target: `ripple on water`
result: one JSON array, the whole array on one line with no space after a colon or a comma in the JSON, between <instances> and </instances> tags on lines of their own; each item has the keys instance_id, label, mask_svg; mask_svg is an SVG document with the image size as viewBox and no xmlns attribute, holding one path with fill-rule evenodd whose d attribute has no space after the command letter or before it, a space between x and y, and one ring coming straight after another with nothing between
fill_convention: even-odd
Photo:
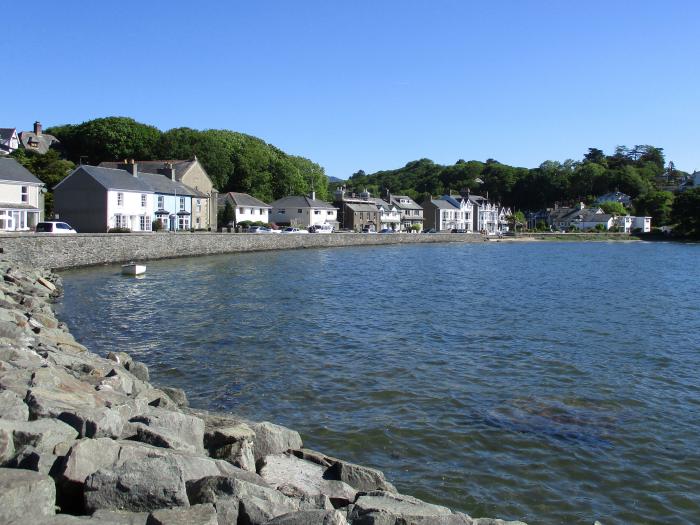
<instances>
[{"instance_id":1,"label":"ripple on water","mask_svg":"<svg viewBox=\"0 0 700 525\"><path fill-rule=\"evenodd\" d=\"M478 516L491 516L540 523L653 523L661 521L696 524L700 515L700 455L698 451L700 387L699 245L649 244L488 244L407 246L244 254L150 263L145 280L123 279L113 267L65 272L66 294L58 309L78 339L97 351L124 350L150 365L153 381L186 388L193 406L234 411L249 418L271 420L300 430L307 446L382 469L401 491Z\"/></svg>"}]
</instances>

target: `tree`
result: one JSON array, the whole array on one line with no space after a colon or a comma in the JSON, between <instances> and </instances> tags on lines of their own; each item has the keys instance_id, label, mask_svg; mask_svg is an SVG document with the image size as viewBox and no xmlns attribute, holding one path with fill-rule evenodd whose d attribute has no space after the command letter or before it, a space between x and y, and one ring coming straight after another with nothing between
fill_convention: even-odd
<instances>
[{"instance_id":1,"label":"tree","mask_svg":"<svg viewBox=\"0 0 700 525\"><path fill-rule=\"evenodd\" d=\"M674 231L693 238L700 238L700 187L688 190L678 195L674 203L671 217L676 225Z\"/></svg>"},{"instance_id":2,"label":"tree","mask_svg":"<svg viewBox=\"0 0 700 525\"><path fill-rule=\"evenodd\" d=\"M641 216L651 216L653 224L658 226L670 224L671 219L671 214L673 206L674 198L673 194L667 191L652 190L637 197L634 201L635 214Z\"/></svg>"},{"instance_id":3,"label":"tree","mask_svg":"<svg viewBox=\"0 0 700 525\"><path fill-rule=\"evenodd\" d=\"M628 212L624 206L624 205L619 202L615 201L611 201L609 202L602 202L599 206L606 214L617 215L615 216L623 215L621 216L628 215Z\"/></svg>"},{"instance_id":4,"label":"tree","mask_svg":"<svg viewBox=\"0 0 700 525\"><path fill-rule=\"evenodd\" d=\"M78 125L66 125L46 129L47 133L55 135L61 142L67 153L68 158L74 162L79 162L82 156L89 164L97 164L103 161L114 161L130 158L142 160L150 160L155 157L161 132L155 127L140 123L131 118L125 117L107 117L95 119Z\"/></svg>"},{"instance_id":5,"label":"tree","mask_svg":"<svg viewBox=\"0 0 700 525\"><path fill-rule=\"evenodd\" d=\"M45 216L49 217L53 215L53 196L52 191L53 187L66 177L76 166L70 161L62 159L56 150L50 150L43 154L21 148L12 152L11 157L13 157L46 185L47 192L44 197Z\"/></svg>"},{"instance_id":6,"label":"tree","mask_svg":"<svg viewBox=\"0 0 700 525\"><path fill-rule=\"evenodd\" d=\"M223 226L225 227L233 223L234 228L236 227L235 220L235 213L232 205L230 200L226 199L224 209L220 213L219 222L219 226Z\"/></svg>"}]
</instances>

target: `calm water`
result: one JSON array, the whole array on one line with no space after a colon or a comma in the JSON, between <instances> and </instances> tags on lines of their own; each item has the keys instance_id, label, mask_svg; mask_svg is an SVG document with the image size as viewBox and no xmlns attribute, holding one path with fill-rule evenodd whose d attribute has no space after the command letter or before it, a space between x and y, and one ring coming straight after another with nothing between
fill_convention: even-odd
<instances>
[{"instance_id":1,"label":"calm water","mask_svg":"<svg viewBox=\"0 0 700 525\"><path fill-rule=\"evenodd\" d=\"M193 406L229 410L253 419L274 421L299 430L307 446L383 470L401 491L469 513L539 523L698 523L700 517L700 245L621 243L490 244L377 247L254 253L148 263L146 279L120 277L117 266L64 272L65 296L58 312L81 341L100 354L112 349L127 351L150 366L153 381L186 388Z\"/></svg>"}]
</instances>

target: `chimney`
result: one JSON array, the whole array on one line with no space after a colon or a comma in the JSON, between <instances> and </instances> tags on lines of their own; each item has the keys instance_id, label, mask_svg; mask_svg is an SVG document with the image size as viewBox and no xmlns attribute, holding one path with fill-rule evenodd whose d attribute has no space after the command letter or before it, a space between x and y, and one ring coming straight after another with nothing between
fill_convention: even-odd
<instances>
[{"instance_id":1,"label":"chimney","mask_svg":"<svg viewBox=\"0 0 700 525\"><path fill-rule=\"evenodd\" d=\"M138 175L138 164L133 160L135 159L130 159L132 160L129 160L125 167L126 171L128 171L132 176L137 177Z\"/></svg>"},{"instance_id":2,"label":"chimney","mask_svg":"<svg viewBox=\"0 0 700 525\"><path fill-rule=\"evenodd\" d=\"M311 200L315 200L315 191L312 191L310 195Z\"/></svg>"},{"instance_id":3,"label":"chimney","mask_svg":"<svg viewBox=\"0 0 700 525\"><path fill-rule=\"evenodd\" d=\"M40 122L39 121L35 121L34 126L34 134L38 136L42 134L42 126Z\"/></svg>"},{"instance_id":4,"label":"chimney","mask_svg":"<svg viewBox=\"0 0 700 525\"><path fill-rule=\"evenodd\" d=\"M176 181L176 172L174 167L172 163L168 162L170 163L166 163L166 169L167 173L166 173L170 178L172 181Z\"/></svg>"}]
</instances>

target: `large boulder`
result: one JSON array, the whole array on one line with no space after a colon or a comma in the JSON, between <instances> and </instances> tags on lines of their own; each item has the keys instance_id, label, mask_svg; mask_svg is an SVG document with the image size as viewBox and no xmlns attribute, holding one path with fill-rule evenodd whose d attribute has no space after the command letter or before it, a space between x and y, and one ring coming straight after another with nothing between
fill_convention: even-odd
<instances>
[{"instance_id":1,"label":"large boulder","mask_svg":"<svg viewBox=\"0 0 700 525\"><path fill-rule=\"evenodd\" d=\"M426 523L434 523L442 517L454 515L451 510L442 506L430 504L409 496L402 495L381 491L372 491L358 496L348 517L353 524L362 525L399 525L405 523L413 523L426 518L430 519Z\"/></svg>"},{"instance_id":2,"label":"large boulder","mask_svg":"<svg viewBox=\"0 0 700 525\"><path fill-rule=\"evenodd\" d=\"M254 453L256 461L268 455L281 453L291 449L298 449L302 448L302 441L298 432L269 422L255 423L251 427L255 433L254 444Z\"/></svg>"},{"instance_id":3,"label":"large boulder","mask_svg":"<svg viewBox=\"0 0 700 525\"><path fill-rule=\"evenodd\" d=\"M28 421L29 417L29 411L27 406L21 397L14 392L9 390L0 392L0 419L24 421Z\"/></svg>"},{"instance_id":4,"label":"large boulder","mask_svg":"<svg viewBox=\"0 0 700 525\"><path fill-rule=\"evenodd\" d=\"M116 510L100 509L92 514L91 519L101 525L146 525L149 513L143 512L132 512Z\"/></svg>"},{"instance_id":5,"label":"large boulder","mask_svg":"<svg viewBox=\"0 0 700 525\"><path fill-rule=\"evenodd\" d=\"M157 446L185 451L200 454L204 453L204 423L200 418L182 413L157 407L149 407L145 412L130 419L134 432L132 439Z\"/></svg>"},{"instance_id":6,"label":"large boulder","mask_svg":"<svg viewBox=\"0 0 700 525\"><path fill-rule=\"evenodd\" d=\"M57 420L49 419L42 419L31 421L21 421L0 419L0 429L12 434L14 446L16 450L29 446L42 450L53 451L54 447L60 443L67 442L71 442L78 438L78 432L68 424Z\"/></svg>"},{"instance_id":7,"label":"large boulder","mask_svg":"<svg viewBox=\"0 0 700 525\"><path fill-rule=\"evenodd\" d=\"M336 510L309 510L307 511L300 511L279 516L265 523L265 525L347 525L347 521L344 514Z\"/></svg>"},{"instance_id":8,"label":"large boulder","mask_svg":"<svg viewBox=\"0 0 700 525\"><path fill-rule=\"evenodd\" d=\"M36 523L44 517L55 514L55 507L56 493L54 481L48 476L36 472L19 469L10 469L0 468L0 523L8 523L18 519L25 523Z\"/></svg>"},{"instance_id":9,"label":"large boulder","mask_svg":"<svg viewBox=\"0 0 700 525\"><path fill-rule=\"evenodd\" d=\"M213 505L209 504L203 504L185 508L162 509L152 512L148 518L146 525L218 525L219 523L217 516L217 512Z\"/></svg>"},{"instance_id":10,"label":"large boulder","mask_svg":"<svg viewBox=\"0 0 700 525\"><path fill-rule=\"evenodd\" d=\"M187 481L186 486L188 497L190 504L211 503L216 503L219 499L236 498L237 494L236 492L240 487L234 481L244 481L265 488L271 488L259 475L238 469L235 473L224 476L208 476L200 479Z\"/></svg>"},{"instance_id":11,"label":"large boulder","mask_svg":"<svg viewBox=\"0 0 700 525\"><path fill-rule=\"evenodd\" d=\"M100 469L86 478L84 488L84 501L86 511L91 512L100 509L127 510L133 512L140 512L172 507L189 506L185 483L182 472L177 463L172 457L146 457L139 460L126 461L111 469Z\"/></svg>"},{"instance_id":12,"label":"large boulder","mask_svg":"<svg viewBox=\"0 0 700 525\"><path fill-rule=\"evenodd\" d=\"M291 497L326 495L336 507L345 506L354 501L357 493L351 486L341 481L324 479L325 468L317 464L286 454L277 454L267 456L260 461L259 473L264 480L279 491Z\"/></svg>"},{"instance_id":13,"label":"large boulder","mask_svg":"<svg viewBox=\"0 0 700 525\"><path fill-rule=\"evenodd\" d=\"M15 451L13 435L12 431L0 428L0 466L3 466L15 456Z\"/></svg>"},{"instance_id":14,"label":"large boulder","mask_svg":"<svg viewBox=\"0 0 700 525\"><path fill-rule=\"evenodd\" d=\"M126 422L125 418L116 410L104 406L92 408L90 407L78 408L62 412L58 415L58 419L73 427L79 433L80 437L97 438L103 437L118 438L122 435Z\"/></svg>"}]
</instances>

